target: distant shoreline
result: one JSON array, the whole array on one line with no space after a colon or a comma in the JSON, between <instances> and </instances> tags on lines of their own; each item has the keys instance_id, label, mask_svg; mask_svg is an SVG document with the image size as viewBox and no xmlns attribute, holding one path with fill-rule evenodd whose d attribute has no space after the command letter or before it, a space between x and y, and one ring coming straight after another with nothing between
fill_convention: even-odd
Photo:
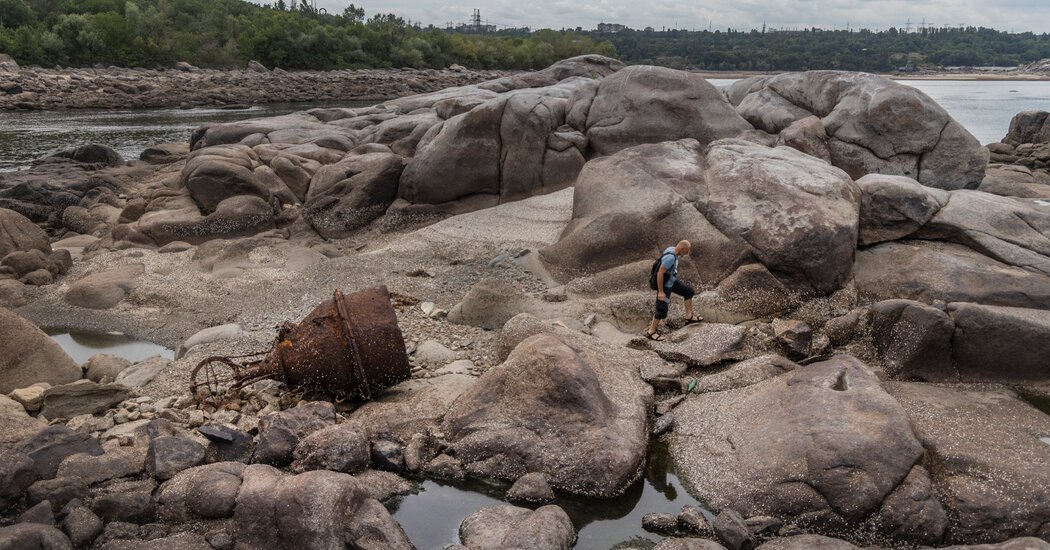
<instances>
[{"instance_id":1,"label":"distant shoreline","mask_svg":"<svg viewBox=\"0 0 1050 550\"><path fill-rule=\"evenodd\" d=\"M940 72L936 73L874 73L894 80L965 81L1050 81L1050 74L1024 73L1009 72L1003 73L979 72ZM767 76L797 71L690 71L706 79L743 79L758 76Z\"/></svg>"}]
</instances>

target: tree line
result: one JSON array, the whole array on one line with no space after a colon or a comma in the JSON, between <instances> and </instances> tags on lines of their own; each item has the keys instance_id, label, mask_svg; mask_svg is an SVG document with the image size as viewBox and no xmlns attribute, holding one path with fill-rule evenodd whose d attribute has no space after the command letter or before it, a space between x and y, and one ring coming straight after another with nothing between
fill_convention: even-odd
<instances>
[{"instance_id":1,"label":"tree line","mask_svg":"<svg viewBox=\"0 0 1050 550\"><path fill-rule=\"evenodd\" d=\"M338 14L313 9L305 0L279 0L267 6L239 0L0 0L0 50L25 65L164 67L182 60L201 67L222 68L244 67L249 59L285 69L381 68L388 67L442 68L455 63L480 69L538 69L564 58L587 53L608 55L625 61L704 70L754 70L761 71L827 69L882 71L934 66L1014 66L1050 57L1050 34L1010 33L980 27L924 29L920 32L804 29L796 31L676 30L626 30L614 33L574 30L508 31L491 34L463 34L412 24L393 14L370 14L350 3Z\"/></svg>"},{"instance_id":2,"label":"tree line","mask_svg":"<svg viewBox=\"0 0 1050 550\"><path fill-rule=\"evenodd\" d=\"M364 11L350 3L341 13L330 14L314 9L305 1L278 2L263 6L240 0L0 0L0 53L7 53L22 65L56 66L89 66L95 64L140 67L170 66L181 61L208 68L240 68L253 59L273 68L296 69L384 68L389 67L443 68L455 64L484 69L539 69L565 58L590 52L616 56L615 49L607 42L573 32L543 31L513 35L482 35L447 33L442 29L412 25L394 14L374 14L366 20Z\"/></svg>"},{"instance_id":3,"label":"tree line","mask_svg":"<svg viewBox=\"0 0 1050 550\"><path fill-rule=\"evenodd\" d=\"M587 33L597 40L606 40L612 43L624 61L709 70L802 70L831 69L880 72L927 67L962 66L995 66L1012 67L1050 57L1050 34L1010 33L979 27L958 28L931 28L916 32L904 32L895 28L877 32L869 30L824 30L813 28L794 31L743 31L725 30L683 31L626 30L618 33Z\"/></svg>"}]
</instances>

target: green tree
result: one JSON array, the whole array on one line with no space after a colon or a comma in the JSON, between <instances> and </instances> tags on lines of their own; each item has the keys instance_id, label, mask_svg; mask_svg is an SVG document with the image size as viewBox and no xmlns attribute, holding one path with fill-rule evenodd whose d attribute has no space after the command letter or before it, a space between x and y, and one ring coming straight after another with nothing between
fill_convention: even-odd
<instances>
[{"instance_id":1,"label":"green tree","mask_svg":"<svg viewBox=\"0 0 1050 550\"><path fill-rule=\"evenodd\" d=\"M29 5L23 0L0 0L0 27L10 28L12 29L26 25L33 24L36 19L33 11Z\"/></svg>"}]
</instances>

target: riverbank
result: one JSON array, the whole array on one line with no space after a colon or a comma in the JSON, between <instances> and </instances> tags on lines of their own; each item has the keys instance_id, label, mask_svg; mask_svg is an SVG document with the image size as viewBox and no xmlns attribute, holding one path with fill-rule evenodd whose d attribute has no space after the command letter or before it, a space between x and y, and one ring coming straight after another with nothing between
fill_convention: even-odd
<instances>
[{"instance_id":1,"label":"riverbank","mask_svg":"<svg viewBox=\"0 0 1050 550\"><path fill-rule=\"evenodd\" d=\"M239 70L207 70L194 68L161 70L111 67L106 69L44 69L34 68L0 72L0 110L20 110L181 108L356 100L378 101L475 83L508 75L511 71L493 71L413 69L374 69L329 71Z\"/></svg>"}]
</instances>

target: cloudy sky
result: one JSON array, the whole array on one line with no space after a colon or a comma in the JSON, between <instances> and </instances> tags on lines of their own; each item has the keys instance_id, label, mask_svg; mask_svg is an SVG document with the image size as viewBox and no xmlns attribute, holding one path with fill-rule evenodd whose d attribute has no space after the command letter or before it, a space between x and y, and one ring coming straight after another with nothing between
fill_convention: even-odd
<instances>
[{"instance_id":1,"label":"cloudy sky","mask_svg":"<svg viewBox=\"0 0 1050 550\"><path fill-rule=\"evenodd\" d=\"M442 26L447 22L466 22L475 7L481 10L482 18L493 24L556 29L582 27L588 29L603 21L623 24L633 27L702 29L711 26L721 29L729 27L740 29L760 28L764 21L770 28L815 26L827 28L862 27L883 29L892 26L903 28L910 19L914 28L924 20L937 26L962 24L992 27L1000 30L1050 32L1050 1L1044 0L731 0L727 1L701 0L572 0L499 0L484 2L429 0L380 1L362 0L354 3L365 9L367 18L378 12L393 13L413 21ZM310 0L332 13L340 13L349 2L342 0ZM253 0L259 3L270 3L276 0Z\"/></svg>"}]
</instances>

